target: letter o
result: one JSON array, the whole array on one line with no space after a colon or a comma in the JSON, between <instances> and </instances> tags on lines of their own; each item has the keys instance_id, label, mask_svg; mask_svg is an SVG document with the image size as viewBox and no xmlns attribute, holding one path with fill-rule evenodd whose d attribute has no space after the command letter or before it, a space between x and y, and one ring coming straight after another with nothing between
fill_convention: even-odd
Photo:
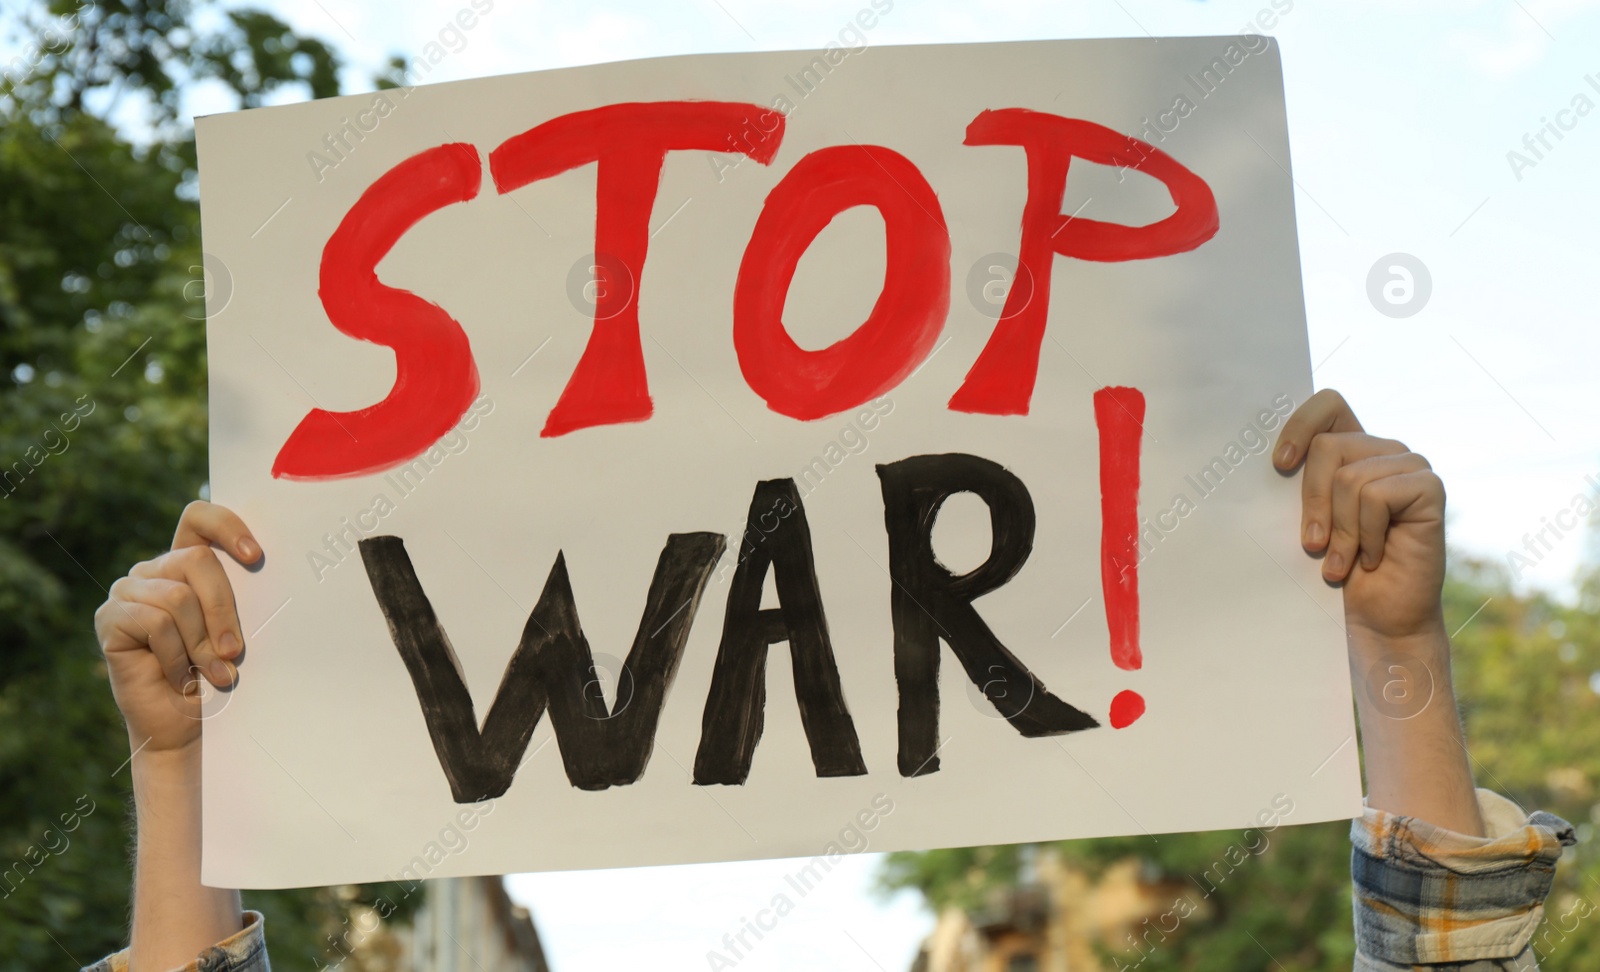
<instances>
[{"instance_id":1,"label":"letter o","mask_svg":"<svg viewBox=\"0 0 1600 972\"><path fill-rule=\"evenodd\" d=\"M877 145L824 147L803 157L768 195L744 254L735 287L733 335L741 370L749 386L776 412L802 420L818 419L857 407L898 385L930 353L947 317L950 297L950 236L935 193L917 168L902 155ZM886 260L884 286L867 320L848 336L823 349L808 352L794 343L780 317L800 258L823 229L840 213L863 204L877 209L885 222Z\"/></svg>"}]
</instances>

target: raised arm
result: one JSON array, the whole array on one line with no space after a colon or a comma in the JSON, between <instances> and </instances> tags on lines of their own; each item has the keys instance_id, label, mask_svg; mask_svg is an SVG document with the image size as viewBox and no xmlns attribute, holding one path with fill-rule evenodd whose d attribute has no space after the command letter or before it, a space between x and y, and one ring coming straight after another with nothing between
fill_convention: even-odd
<instances>
[{"instance_id":1,"label":"raised arm","mask_svg":"<svg viewBox=\"0 0 1600 972\"><path fill-rule=\"evenodd\" d=\"M1348 650L1363 746L1369 805L1393 814L1416 817L1457 833L1481 837L1484 830L1451 682L1450 645L1442 613L1441 594L1445 564L1444 535L1445 490L1427 461L1400 442L1367 434L1344 399L1333 390L1313 394L1286 422L1274 454L1276 468L1288 473L1303 465L1301 542L1309 553L1322 555L1322 578L1342 586Z\"/></svg>"},{"instance_id":2,"label":"raised arm","mask_svg":"<svg viewBox=\"0 0 1600 972\"><path fill-rule=\"evenodd\" d=\"M1475 789L1451 681L1449 640L1442 616L1441 594L1444 571L1444 488L1425 460L1398 442L1368 435L1336 391L1314 394L1287 422L1273 458L1285 474L1303 466L1301 540L1309 555L1321 555L1324 580L1342 586L1348 647L1364 751L1368 808L1351 824L1355 972L1406 972L1422 966L1442 969L1489 968L1538 972L1532 937L1543 920L1544 907L1563 848L1576 840L1570 823L1545 812L1527 813L1503 795Z\"/></svg>"},{"instance_id":3,"label":"raised arm","mask_svg":"<svg viewBox=\"0 0 1600 972\"><path fill-rule=\"evenodd\" d=\"M110 588L110 598L96 611L95 622L115 698L127 725L137 814L133 918L128 967L136 972L186 966L205 950L240 933L244 923L238 891L204 887L200 881L201 823L201 737L200 678L223 690L233 685L243 643L231 588L213 545L245 565L259 560L262 552L239 517L221 506L196 501L185 508L170 552L136 565Z\"/></svg>"}]
</instances>

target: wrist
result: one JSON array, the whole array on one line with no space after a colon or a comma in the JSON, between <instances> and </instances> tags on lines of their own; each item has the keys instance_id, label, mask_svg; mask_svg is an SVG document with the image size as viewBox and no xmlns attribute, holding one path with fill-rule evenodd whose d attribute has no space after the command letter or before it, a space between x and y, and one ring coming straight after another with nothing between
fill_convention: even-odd
<instances>
[{"instance_id":1,"label":"wrist","mask_svg":"<svg viewBox=\"0 0 1600 972\"><path fill-rule=\"evenodd\" d=\"M1451 644L1441 611L1401 630L1373 625L1356 618L1346 617L1346 635L1352 664L1392 656L1444 661L1447 667Z\"/></svg>"},{"instance_id":2,"label":"wrist","mask_svg":"<svg viewBox=\"0 0 1600 972\"><path fill-rule=\"evenodd\" d=\"M1442 715L1452 724L1457 722L1449 642L1441 616L1437 623L1402 635L1376 632L1353 622L1347 628L1351 676L1364 735L1387 730L1417 729L1416 723L1427 722Z\"/></svg>"},{"instance_id":3,"label":"wrist","mask_svg":"<svg viewBox=\"0 0 1600 972\"><path fill-rule=\"evenodd\" d=\"M149 747L134 750L130 762L137 817L141 822L153 813L168 818L180 813L197 815L202 791L202 767L199 745L174 749L153 750Z\"/></svg>"}]
</instances>

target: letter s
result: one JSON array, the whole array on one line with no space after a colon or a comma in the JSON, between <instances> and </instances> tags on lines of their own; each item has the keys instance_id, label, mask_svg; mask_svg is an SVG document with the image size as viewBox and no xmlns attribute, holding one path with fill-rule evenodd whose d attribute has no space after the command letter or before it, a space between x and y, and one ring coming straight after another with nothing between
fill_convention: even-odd
<instances>
[{"instance_id":1,"label":"letter s","mask_svg":"<svg viewBox=\"0 0 1600 972\"><path fill-rule=\"evenodd\" d=\"M474 146L456 142L429 149L400 162L372 184L348 212L323 249L319 294L332 325L347 335L394 349L396 370L394 386L382 401L357 411L336 413L317 408L306 414L281 448L272 467L273 478L324 480L364 474L397 465L422 453L462 417L479 391L479 379L466 333L442 308L410 292L380 283L375 268L391 249L418 221L438 210L477 196L483 167Z\"/></svg>"}]
</instances>

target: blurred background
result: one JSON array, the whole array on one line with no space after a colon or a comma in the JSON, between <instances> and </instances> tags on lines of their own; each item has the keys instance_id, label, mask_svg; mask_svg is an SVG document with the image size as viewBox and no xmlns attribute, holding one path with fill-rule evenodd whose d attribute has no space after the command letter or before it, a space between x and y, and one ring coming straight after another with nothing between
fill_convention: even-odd
<instances>
[{"instance_id":1,"label":"blurred background","mask_svg":"<svg viewBox=\"0 0 1600 972\"><path fill-rule=\"evenodd\" d=\"M466 1L97 2L8 0L0 9L0 889L0 969L73 969L123 945L129 888L127 746L95 644L90 617L115 577L166 547L181 506L207 490L204 296L225 297L226 274L206 274L199 235L192 116L393 86L420 56L431 82L664 54L1044 38L1270 33L1282 43L1315 383L1345 392L1370 430L1402 439L1433 462L1450 491L1451 570L1445 608L1456 641L1456 680L1479 784L1572 820L1585 840L1567 854L1535 945L1545 970L1600 969L1600 862L1590 839L1600 811L1600 576L1594 510L1600 503L1600 331L1593 323L1600 241L1600 1L1085 0L1081 3L866 0L546 3L476 0L476 30L450 28ZM1123 969L1160 970L1349 969L1351 952L1347 825L1325 826L847 857L761 937L741 933L801 862L782 861L430 882L424 895L376 885L246 894L246 905L264 910L277 969L844 969L940 972ZM864 8L879 19L860 43L841 34ZM403 906L380 922L372 904L385 895Z\"/></svg>"}]
</instances>

